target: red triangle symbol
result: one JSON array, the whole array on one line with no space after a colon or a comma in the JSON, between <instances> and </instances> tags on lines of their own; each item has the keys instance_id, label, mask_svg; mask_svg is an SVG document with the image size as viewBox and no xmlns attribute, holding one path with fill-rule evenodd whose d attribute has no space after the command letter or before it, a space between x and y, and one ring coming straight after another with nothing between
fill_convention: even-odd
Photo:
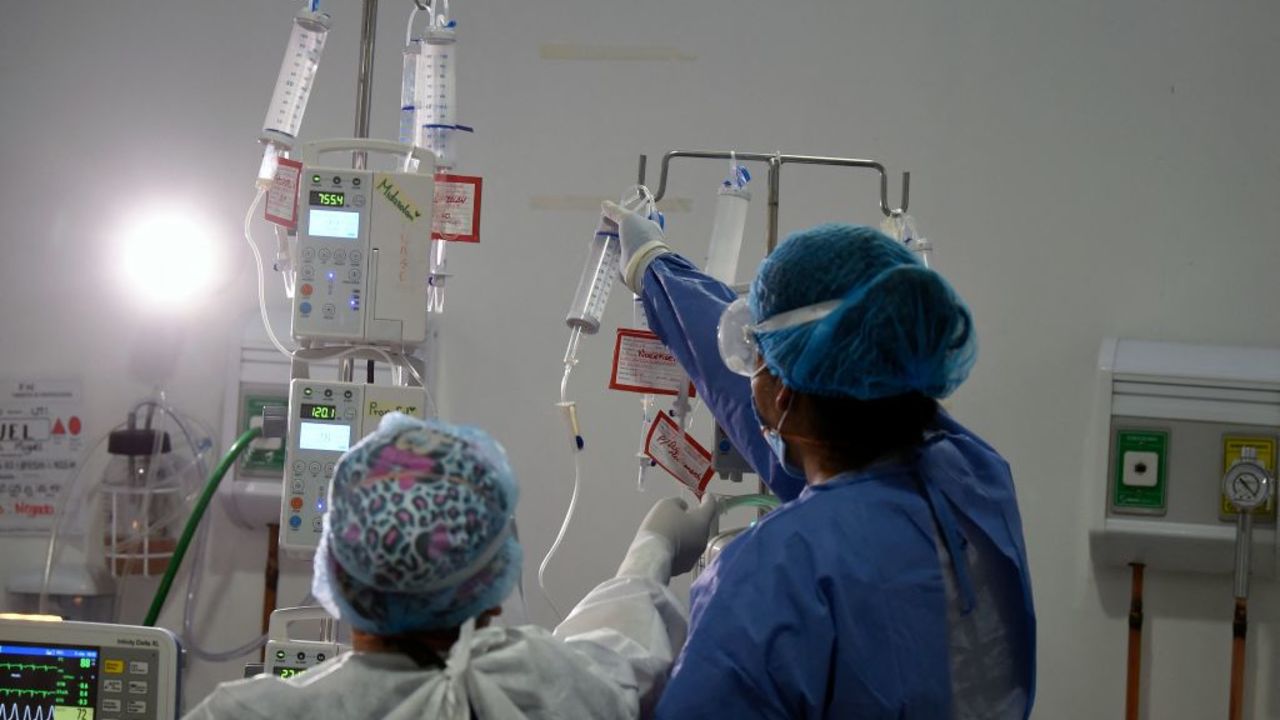
<instances>
[{"instance_id":1,"label":"red triangle symbol","mask_svg":"<svg viewBox=\"0 0 1280 720\"><path fill-rule=\"evenodd\" d=\"M66 431L62 422L61 419L57 419L53 427L52 432L53 435L62 435L66 433Z\"/></svg>"}]
</instances>

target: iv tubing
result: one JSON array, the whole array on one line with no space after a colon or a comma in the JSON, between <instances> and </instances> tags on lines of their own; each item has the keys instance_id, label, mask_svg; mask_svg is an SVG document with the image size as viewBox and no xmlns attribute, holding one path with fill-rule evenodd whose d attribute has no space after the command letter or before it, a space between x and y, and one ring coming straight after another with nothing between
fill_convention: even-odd
<instances>
[{"instance_id":1,"label":"iv tubing","mask_svg":"<svg viewBox=\"0 0 1280 720\"><path fill-rule=\"evenodd\" d=\"M296 282L295 274L292 270L292 252L286 230L282 227L277 225L275 229L277 245L278 260L283 259L285 263L276 269L280 271L285 288L286 296L291 299L294 297Z\"/></svg>"},{"instance_id":2,"label":"iv tubing","mask_svg":"<svg viewBox=\"0 0 1280 720\"><path fill-rule=\"evenodd\" d=\"M558 406L563 409L566 416L568 430L571 435L570 452L574 467L574 483L569 505L555 540L540 563L537 577L540 590L559 620L563 617L546 589L545 580L546 569L562 543L575 511L581 485L581 469L580 454L583 442L577 433L575 407L567 399L567 384L575 359L571 360L566 355L565 371L561 384L561 400ZM579 328L572 330L570 346L572 350L576 348L576 340L580 334Z\"/></svg>"},{"instance_id":3,"label":"iv tubing","mask_svg":"<svg viewBox=\"0 0 1280 720\"><path fill-rule=\"evenodd\" d=\"M110 432L123 428L125 424L121 423L103 435L96 444L82 455L77 465L76 473L58 499L52 521L52 527L46 549L43 576L37 607L39 613L47 613L48 590L51 580L51 574L57 558L56 547L64 514L67 507L89 460L108 440Z\"/></svg>"},{"instance_id":4,"label":"iv tubing","mask_svg":"<svg viewBox=\"0 0 1280 720\"><path fill-rule=\"evenodd\" d=\"M208 480L202 493L185 526L146 616L142 624L146 626L154 626L164 605L173 582L185 554L214 494L226 473L251 442L262 434L260 426L247 430L239 436L219 463Z\"/></svg>"},{"instance_id":5,"label":"iv tubing","mask_svg":"<svg viewBox=\"0 0 1280 720\"><path fill-rule=\"evenodd\" d=\"M212 651L200 646L196 639L194 629L197 601L203 575L201 571L207 554L209 524L201 524L196 538L191 570L188 574L181 638L185 649L199 659L215 662L227 661L247 654L265 644L266 635L260 635L244 645L225 651ZM172 419L182 433L189 447L196 448L191 433L182 417L170 406L158 404L153 401L147 401L139 405L154 405ZM202 451L195 460L201 478L209 476ZM207 437L211 437L206 428L201 428Z\"/></svg>"},{"instance_id":6,"label":"iv tubing","mask_svg":"<svg viewBox=\"0 0 1280 720\"><path fill-rule=\"evenodd\" d=\"M574 483L569 505L563 521L555 540L540 564L538 572L538 582L540 590L558 619L563 619L563 615L558 609L546 588L544 577L547 568L551 559L558 551L562 543L575 511L581 484L581 471L580 454L574 451L573 455L574 469Z\"/></svg>"},{"instance_id":7,"label":"iv tubing","mask_svg":"<svg viewBox=\"0 0 1280 720\"><path fill-rule=\"evenodd\" d=\"M412 7L406 27L405 38L405 45L408 46L412 41L412 27L419 9L416 3Z\"/></svg>"},{"instance_id":8,"label":"iv tubing","mask_svg":"<svg viewBox=\"0 0 1280 720\"><path fill-rule=\"evenodd\" d=\"M577 362L577 353L581 337L581 327L577 326L572 328L564 360L564 365L565 369L560 386L560 392L561 402L567 402L567 387L570 375Z\"/></svg>"},{"instance_id":9,"label":"iv tubing","mask_svg":"<svg viewBox=\"0 0 1280 720\"><path fill-rule=\"evenodd\" d=\"M210 651L200 646L195 637L195 612L203 574L201 570L207 553L208 524L201 524L196 540L191 569L188 574L181 636L184 648L198 658L208 661L221 662L248 654L265 643L266 636L262 635L243 646L227 651ZM145 401L134 408L151 407L165 413L177 426L193 453L197 447L192 434L183 418L170 406L154 401ZM208 478L208 470L204 460L204 452L196 452L196 466L201 478ZM212 437L205 427L200 429L208 437Z\"/></svg>"},{"instance_id":10,"label":"iv tubing","mask_svg":"<svg viewBox=\"0 0 1280 720\"><path fill-rule=\"evenodd\" d=\"M253 254L257 270L257 280L259 307L261 316L265 330L271 342L279 352L292 359L292 351L288 350L280 341L273 330L266 307L264 271L261 253L252 239L251 230L251 222L254 215L265 194L265 189L259 188L245 218L244 227L244 236Z\"/></svg>"}]
</instances>

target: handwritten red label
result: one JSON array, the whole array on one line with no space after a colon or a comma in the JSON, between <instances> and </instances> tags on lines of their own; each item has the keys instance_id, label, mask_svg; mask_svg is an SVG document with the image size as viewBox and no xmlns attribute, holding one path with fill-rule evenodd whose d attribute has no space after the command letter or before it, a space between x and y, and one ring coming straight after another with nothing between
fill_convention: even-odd
<instances>
[{"instance_id":1,"label":"handwritten red label","mask_svg":"<svg viewBox=\"0 0 1280 720\"><path fill-rule=\"evenodd\" d=\"M272 184L266 193L264 215L266 220L289 229L295 229L297 225L297 209L302 163L282 157L277 160L277 168Z\"/></svg>"},{"instance_id":2,"label":"handwritten red label","mask_svg":"<svg viewBox=\"0 0 1280 720\"><path fill-rule=\"evenodd\" d=\"M714 472L711 454L689 435L681 431L677 423L664 412L659 412L649 430L645 444L645 452L656 464L691 489L700 499Z\"/></svg>"},{"instance_id":3,"label":"handwritten red label","mask_svg":"<svg viewBox=\"0 0 1280 720\"><path fill-rule=\"evenodd\" d=\"M432 223L432 240L438 240L475 243L480 243L480 217L483 180L477 176L465 176L440 173L435 176L435 193Z\"/></svg>"},{"instance_id":4,"label":"handwritten red label","mask_svg":"<svg viewBox=\"0 0 1280 720\"><path fill-rule=\"evenodd\" d=\"M642 330L618 329L609 388L622 391L658 395L678 395L681 384L687 381L687 376L670 351L653 332ZM696 396L696 391L690 382L689 397Z\"/></svg>"}]
</instances>

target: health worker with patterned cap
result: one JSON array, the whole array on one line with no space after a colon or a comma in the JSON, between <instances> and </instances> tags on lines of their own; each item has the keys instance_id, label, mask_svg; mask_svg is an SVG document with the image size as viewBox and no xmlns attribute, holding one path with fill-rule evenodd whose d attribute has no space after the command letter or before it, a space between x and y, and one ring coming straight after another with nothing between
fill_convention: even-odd
<instances>
[{"instance_id":1,"label":"health worker with patterned cap","mask_svg":"<svg viewBox=\"0 0 1280 720\"><path fill-rule=\"evenodd\" d=\"M669 346L736 447L785 504L736 538L692 587L690 633L656 712L659 718L1026 718L1034 698L1035 638L1033 605L1020 517L1009 466L994 449L939 408L938 403L966 379L977 353L971 313L946 281L900 244L870 227L825 224L793 234L762 262L745 300L668 249L658 224L608 203L604 214L619 221L624 283L642 296L650 327Z\"/></svg>"},{"instance_id":2,"label":"health worker with patterned cap","mask_svg":"<svg viewBox=\"0 0 1280 720\"><path fill-rule=\"evenodd\" d=\"M651 711L686 632L686 616L666 586L670 576L691 570L701 550L697 530L715 506L690 510L674 498L660 501L644 520L615 577L593 589L553 633L535 626L505 627L489 624L519 580L523 553L512 527L519 490L503 449L482 430L392 413L383 418L377 430L342 456L332 481L321 541L315 556L314 595L335 617L351 626L353 649L289 679L265 676L223 684L186 716L192 719L299 717L313 720L360 718L471 720L538 718L636 718Z\"/></svg>"}]
</instances>

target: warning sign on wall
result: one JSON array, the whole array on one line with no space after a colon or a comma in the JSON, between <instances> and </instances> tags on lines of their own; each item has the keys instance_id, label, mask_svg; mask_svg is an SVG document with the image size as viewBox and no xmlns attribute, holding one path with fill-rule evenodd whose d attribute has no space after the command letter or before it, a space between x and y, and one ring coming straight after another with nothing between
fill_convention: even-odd
<instances>
[{"instance_id":1,"label":"warning sign on wall","mask_svg":"<svg viewBox=\"0 0 1280 720\"><path fill-rule=\"evenodd\" d=\"M73 478L86 441L81 412L80 382L71 380L0 381L0 532L46 531L51 528L58 496Z\"/></svg>"}]
</instances>

